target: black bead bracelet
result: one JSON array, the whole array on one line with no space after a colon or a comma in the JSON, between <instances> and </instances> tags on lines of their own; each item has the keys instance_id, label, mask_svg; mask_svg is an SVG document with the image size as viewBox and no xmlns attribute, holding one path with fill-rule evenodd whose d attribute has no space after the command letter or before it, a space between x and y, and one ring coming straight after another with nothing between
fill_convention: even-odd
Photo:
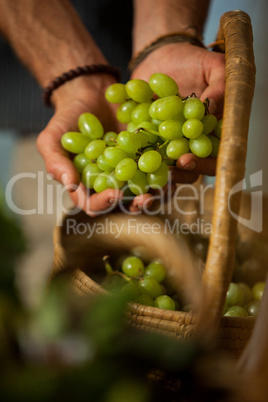
<instances>
[{"instance_id":1,"label":"black bead bracelet","mask_svg":"<svg viewBox=\"0 0 268 402\"><path fill-rule=\"evenodd\" d=\"M113 76L119 82L121 78L121 73L119 69L113 66L104 64L93 64L91 65L79 66L75 69L71 69L68 71L57 77L50 82L48 86L43 89L42 97L44 102L46 106L52 106L51 101L51 96L54 90L55 90L67 82L73 79L83 75L100 74L100 73L109 74Z\"/></svg>"}]
</instances>

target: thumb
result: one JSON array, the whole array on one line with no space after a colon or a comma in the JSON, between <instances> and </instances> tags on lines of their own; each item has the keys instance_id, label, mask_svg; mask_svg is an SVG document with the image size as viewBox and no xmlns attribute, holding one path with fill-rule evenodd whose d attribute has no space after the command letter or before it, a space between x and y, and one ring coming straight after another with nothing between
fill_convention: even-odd
<instances>
[{"instance_id":1,"label":"thumb","mask_svg":"<svg viewBox=\"0 0 268 402\"><path fill-rule=\"evenodd\" d=\"M214 176L216 171L216 158L214 157L200 158L190 153L188 153L183 155L177 160L176 165L177 169L182 169L189 172L190 171L194 173L202 174L203 175Z\"/></svg>"},{"instance_id":2,"label":"thumb","mask_svg":"<svg viewBox=\"0 0 268 402\"><path fill-rule=\"evenodd\" d=\"M78 172L73 163L69 158L66 153L63 149L60 142L51 130L46 129L42 132L41 132L37 140L37 148L39 152L43 158L45 162L47 172L52 174L53 178L61 183L66 187L68 191L72 192L77 190L80 181L80 177Z\"/></svg>"},{"instance_id":3,"label":"thumb","mask_svg":"<svg viewBox=\"0 0 268 402\"><path fill-rule=\"evenodd\" d=\"M225 87L224 82L218 81L216 81L208 86L202 94L200 98L203 102L207 97L209 100L209 113L214 114L218 119L222 117L223 106L224 102L224 93Z\"/></svg>"},{"instance_id":4,"label":"thumb","mask_svg":"<svg viewBox=\"0 0 268 402\"><path fill-rule=\"evenodd\" d=\"M223 105L224 101L225 83L225 57L223 54L211 52L210 55L211 59L208 63L207 62L208 66L205 70L205 81L207 82L207 86L201 96L201 100L204 101L207 97L210 101L209 108L209 112L216 115L218 119L222 117Z\"/></svg>"}]
</instances>

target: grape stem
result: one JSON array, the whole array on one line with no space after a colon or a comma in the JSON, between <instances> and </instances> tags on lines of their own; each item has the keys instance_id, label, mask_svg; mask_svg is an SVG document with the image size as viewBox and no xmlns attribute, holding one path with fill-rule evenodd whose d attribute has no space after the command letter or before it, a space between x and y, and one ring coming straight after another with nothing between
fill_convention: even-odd
<instances>
[{"instance_id":1,"label":"grape stem","mask_svg":"<svg viewBox=\"0 0 268 402\"><path fill-rule=\"evenodd\" d=\"M112 267L108 260L110 257L107 255L103 257L103 260L105 264L105 269L107 274L110 275L114 274L115 272Z\"/></svg>"},{"instance_id":2,"label":"grape stem","mask_svg":"<svg viewBox=\"0 0 268 402\"><path fill-rule=\"evenodd\" d=\"M163 148L163 147L169 143L169 140L167 140L162 144L160 146L158 142L157 145L157 150L159 150Z\"/></svg>"},{"instance_id":3,"label":"grape stem","mask_svg":"<svg viewBox=\"0 0 268 402\"><path fill-rule=\"evenodd\" d=\"M146 133L147 132L157 135L159 135L159 133L157 131L153 130L151 130L147 129L140 127L136 129L135 132L135 133L144 132Z\"/></svg>"},{"instance_id":4,"label":"grape stem","mask_svg":"<svg viewBox=\"0 0 268 402\"><path fill-rule=\"evenodd\" d=\"M198 98L197 97L196 93L192 92L191 94L181 99L184 101L192 97Z\"/></svg>"},{"instance_id":5,"label":"grape stem","mask_svg":"<svg viewBox=\"0 0 268 402\"><path fill-rule=\"evenodd\" d=\"M209 114L209 108L210 102L209 98L206 98L203 103L204 103L205 109L205 114Z\"/></svg>"},{"instance_id":6,"label":"grape stem","mask_svg":"<svg viewBox=\"0 0 268 402\"><path fill-rule=\"evenodd\" d=\"M119 271L113 271L113 274L121 276L122 278L128 282L131 282L133 278L128 277L128 276L123 273Z\"/></svg>"}]
</instances>

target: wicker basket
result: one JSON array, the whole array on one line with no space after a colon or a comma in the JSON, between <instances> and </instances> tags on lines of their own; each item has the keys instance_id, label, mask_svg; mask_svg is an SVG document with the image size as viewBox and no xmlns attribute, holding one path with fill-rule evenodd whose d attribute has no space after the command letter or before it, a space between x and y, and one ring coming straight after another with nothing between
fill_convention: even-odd
<instances>
[{"instance_id":1,"label":"wicker basket","mask_svg":"<svg viewBox=\"0 0 268 402\"><path fill-rule=\"evenodd\" d=\"M134 216L118 213L92 218L81 212L74 216L64 216L62 226L55 226L54 237L55 253L53 275L59 271L76 268L73 275L75 289L82 294L99 294L106 291L92 279L92 275L104 254L117 255L128 252L138 245L147 249L149 256L161 258L167 267L170 279L179 287L183 284L185 298L195 294L193 303L200 306L196 314L178 311L172 312L130 302L127 315L130 321L136 326L145 330L160 332L181 339L191 336L195 331L219 330L220 345L236 358L240 355L250 337L255 321L252 317L243 318L221 317L227 289L232 278L235 259L237 234L245 241L255 238L266 240L268 227L267 222L268 213L264 211L263 229L261 233L256 233L238 223L234 216L240 214L247 218L250 210L250 195L238 191L232 198L232 216L229 211L229 191L244 177L249 119L255 83L255 70L250 17L241 10L225 13L221 18L218 39L223 43L226 57L226 87L223 120L222 136L217 164L215 189L205 193L205 210L202 217L204 223L212 223L212 227L207 258L202 278L184 241L165 230L165 223L168 218L172 222L179 218L183 224L187 216L193 222L200 216L193 214L178 216L170 205L166 204L164 213L158 216ZM87 234L70 233L70 220L77 225L107 225L105 233L97 232L88 240ZM137 231L137 226L145 224L151 226L157 224L158 230L156 235L152 232L148 235ZM123 228L121 235L117 237L112 230L113 224ZM129 221L136 219L136 230L129 231ZM187 203L187 208L196 209L198 202ZM265 279L265 270L258 279ZM168 214L171 209L172 215Z\"/></svg>"}]
</instances>

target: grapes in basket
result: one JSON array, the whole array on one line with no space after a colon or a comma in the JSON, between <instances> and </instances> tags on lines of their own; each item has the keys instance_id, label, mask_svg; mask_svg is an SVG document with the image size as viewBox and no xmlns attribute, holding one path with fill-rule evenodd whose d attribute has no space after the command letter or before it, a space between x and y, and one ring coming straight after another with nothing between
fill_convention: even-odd
<instances>
[{"instance_id":1,"label":"grapes in basket","mask_svg":"<svg viewBox=\"0 0 268 402\"><path fill-rule=\"evenodd\" d=\"M108 290L114 292L118 292L126 297L127 300L154 307L171 310L179 309L179 304L177 299L166 282L166 268L159 260L151 261L147 264L140 258L134 255L129 255L122 260L117 270L113 268L105 256L105 261L106 275L101 285Z\"/></svg>"},{"instance_id":2,"label":"grapes in basket","mask_svg":"<svg viewBox=\"0 0 268 402\"><path fill-rule=\"evenodd\" d=\"M160 261L156 260L144 262L141 258L133 254L122 258L121 262L115 264L116 268L112 267L107 256L104 257L106 273L104 280L102 281L102 285L106 290L124 295L128 301L135 302L144 305L169 310L181 310L187 312L193 310L193 306L183 304L182 298L173 288L171 283L169 283L166 277L166 268ZM259 281L250 286L244 282L235 283L231 282L227 291L223 315L228 316L244 317L257 315L265 284L265 281Z\"/></svg>"},{"instance_id":3,"label":"grapes in basket","mask_svg":"<svg viewBox=\"0 0 268 402\"><path fill-rule=\"evenodd\" d=\"M221 120L217 121L216 117L208 112L209 100L203 102L193 94L185 98L180 97L177 83L170 77L162 73L154 73L147 82L140 79L129 80L126 84L118 83L113 84L107 88L105 95L108 102L118 104L117 111L117 120L126 125L125 130L118 133L113 131L105 132L101 122L96 116L88 112L78 116L78 132L66 132L62 137L61 142L64 149L71 153L74 164L81 175L81 180L86 187L101 192L108 188L128 190L130 194L137 195L146 193L152 189L162 188L167 184L169 175L169 166L174 165L176 160L184 154L190 152L201 158L205 158L209 156L217 157L221 131Z\"/></svg>"}]
</instances>

